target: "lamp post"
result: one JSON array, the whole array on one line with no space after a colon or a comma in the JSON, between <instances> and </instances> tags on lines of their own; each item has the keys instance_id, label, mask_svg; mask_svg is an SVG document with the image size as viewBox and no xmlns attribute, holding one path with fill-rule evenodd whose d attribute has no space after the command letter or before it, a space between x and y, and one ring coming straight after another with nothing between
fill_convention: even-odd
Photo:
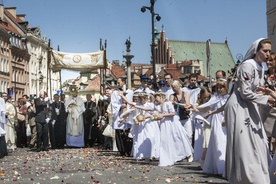
<instances>
[{"instance_id":1,"label":"lamp post","mask_svg":"<svg viewBox=\"0 0 276 184\"><path fill-rule=\"evenodd\" d=\"M39 71L38 75L39 73L39 88L41 91L41 87L44 77L45 76L43 76L41 71Z\"/></svg>"},{"instance_id":2,"label":"lamp post","mask_svg":"<svg viewBox=\"0 0 276 184\"><path fill-rule=\"evenodd\" d=\"M38 70L36 70L36 86L35 84L36 88L36 95L38 95Z\"/></svg>"},{"instance_id":3,"label":"lamp post","mask_svg":"<svg viewBox=\"0 0 276 184\"><path fill-rule=\"evenodd\" d=\"M40 54L37 59L38 61L38 66L36 72L36 95L40 95L38 93L41 89L41 85L43 78L41 70L42 66L42 64L43 56ZM42 80L41 78L42 75Z\"/></svg>"},{"instance_id":4,"label":"lamp post","mask_svg":"<svg viewBox=\"0 0 276 184\"><path fill-rule=\"evenodd\" d=\"M144 5L141 9L141 10L143 13L147 10L149 10L151 13L151 22L152 34L151 49L152 61L152 65L153 85L154 90L156 90L157 86L156 75L155 62L156 64L155 47L155 34L154 23L154 19L156 16L156 20L159 21L161 20L161 18L158 13L157 15L154 11L154 7L155 3L156 0L150 0L151 7L145 6Z\"/></svg>"},{"instance_id":5,"label":"lamp post","mask_svg":"<svg viewBox=\"0 0 276 184\"><path fill-rule=\"evenodd\" d=\"M237 60L238 59L236 63L237 64L239 65L243 60L243 55L240 53L239 52L236 56Z\"/></svg>"},{"instance_id":6,"label":"lamp post","mask_svg":"<svg viewBox=\"0 0 276 184\"><path fill-rule=\"evenodd\" d=\"M44 77L43 76L41 70L37 70L36 73L36 95L40 95L37 93L41 91L41 87L43 80Z\"/></svg>"},{"instance_id":7,"label":"lamp post","mask_svg":"<svg viewBox=\"0 0 276 184\"><path fill-rule=\"evenodd\" d=\"M16 102L17 98L16 100L17 88L17 71L18 73L17 66L17 61L19 63L22 61L19 59L14 62L15 63L14 66L14 99Z\"/></svg>"},{"instance_id":8,"label":"lamp post","mask_svg":"<svg viewBox=\"0 0 276 184\"><path fill-rule=\"evenodd\" d=\"M17 86L16 85L17 81L16 76L17 78L16 74L17 70L16 69L16 60L15 62L14 75L14 99L16 103L16 90Z\"/></svg>"}]
</instances>

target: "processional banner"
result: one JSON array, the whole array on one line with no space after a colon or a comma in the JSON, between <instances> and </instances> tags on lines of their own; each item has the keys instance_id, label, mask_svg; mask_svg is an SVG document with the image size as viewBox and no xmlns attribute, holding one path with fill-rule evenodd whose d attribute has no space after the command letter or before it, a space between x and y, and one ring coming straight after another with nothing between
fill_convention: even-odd
<instances>
[{"instance_id":1,"label":"processional banner","mask_svg":"<svg viewBox=\"0 0 276 184\"><path fill-rule=\"evenodd\" d=\"M85 72L86 71L91 71L92 69L96 69L104 66L104 51L100 51L91 53L69 53L56 51L52 50L53 59L51 61L51 66L53 71L59 71L62 69L66 69Z\"/></svg>"}]
</instances>

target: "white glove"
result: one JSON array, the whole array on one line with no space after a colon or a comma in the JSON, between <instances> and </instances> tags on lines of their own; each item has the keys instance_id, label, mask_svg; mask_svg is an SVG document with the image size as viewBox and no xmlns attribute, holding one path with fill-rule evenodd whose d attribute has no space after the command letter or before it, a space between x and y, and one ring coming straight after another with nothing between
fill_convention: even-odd
<instances>
[{"instance_id":1,"label":"white glove","mask_svg":"<svg viewBox=\"0 0 276 184\"><path fill-rule=\"evenodd\" d=\"M52 122L51 122L54 127L56 120L52 120Z\"/></svg>"},{"instance_id":2,"label":"white glove","mask_svg":"<svg viewBox=\"0 0 276 184\"><path fill-rule=\"evenodd\" d=\"M60 113L58 108L55 108L55 111L58 116Z\"/></svg>"},{"instance_id":3,"label":"white glove","mask_svg":"<svg viewBox=\"0 0 276 184\"><path fill-rule=\"evenodd\" d=\"M44 100L46 103L49 99L49 97L45 97Z\"/></svg>"},{"instance_id":4,"label":"white glove","mask_svg":"<svg viewBox=\"0 0 276 184\"><path fill-rule=\"evenodd\" d=\"M49 123L50 119L51 118L47 118L45 119L46 123Z\"/></svg>"}]
</instances>

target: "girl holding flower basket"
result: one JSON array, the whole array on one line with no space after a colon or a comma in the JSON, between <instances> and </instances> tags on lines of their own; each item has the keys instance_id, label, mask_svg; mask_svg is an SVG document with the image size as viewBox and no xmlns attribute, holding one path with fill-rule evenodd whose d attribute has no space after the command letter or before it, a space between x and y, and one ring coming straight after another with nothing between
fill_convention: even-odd
<instances>
[{"instance_id":1,"label":"girl holding flower basket","mask_svg":"<svg viewBox=\"0 0 276 184\"><path fill-rule=\"evenodd\" d=\"M159 166L169 166L174 165L175 162L181 160L185 158L189 158L193 153L193 149L191 145L188 137L184 127L183 127L175 114L174 108L171 102L166 100L166 95L161 92L157 92L154 94L156 103L160 105L159 111L157 115L153 116L155 120L160 120L160 153Z\"/></svg>"}]
</instances>

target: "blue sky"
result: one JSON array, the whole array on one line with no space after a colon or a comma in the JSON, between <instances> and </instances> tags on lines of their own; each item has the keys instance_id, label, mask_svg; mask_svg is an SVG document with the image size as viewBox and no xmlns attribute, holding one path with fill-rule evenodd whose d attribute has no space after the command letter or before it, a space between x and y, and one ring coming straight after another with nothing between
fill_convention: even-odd
<instances>
[{"instance_id":1,"label":"blue sky","mask_svg":"<svg viewBox=\"0 0 276 184\"><path fill-rule=\"evenodd\" d=\"M48 39L51 39L53 49L57 50L58 44L62 52L73 52L77 53L94 52L98 51L100 43L100 38L107 41L107 56L110 61L115 60L123 60L122 56L125 52L126 48L124 44L127 38L131 37L131 53L135 57L131 60L135 63L150 63L151 23L151 15L149 11L142 13L140 10L142 6L150 6L150 0L42 0L0 0L5 7L17 7L17 14L26 14L26 19L32 27L40 27L42 35L46 35ZM155 12L161 16L161 20L156 23L157 30L161 30L163 25L166 33L166 37L170 40L199 41L206 42L209 38L213 42L217 42L221 43L227 40L234 59L236 59L236 55L240 53L244 55L252 42L261 37L267 37L266 1L262 0L157 0L155 4ZM62 71L62 81L78 76L78 72L66 71Z\"/></svg>"}]
</instances>

